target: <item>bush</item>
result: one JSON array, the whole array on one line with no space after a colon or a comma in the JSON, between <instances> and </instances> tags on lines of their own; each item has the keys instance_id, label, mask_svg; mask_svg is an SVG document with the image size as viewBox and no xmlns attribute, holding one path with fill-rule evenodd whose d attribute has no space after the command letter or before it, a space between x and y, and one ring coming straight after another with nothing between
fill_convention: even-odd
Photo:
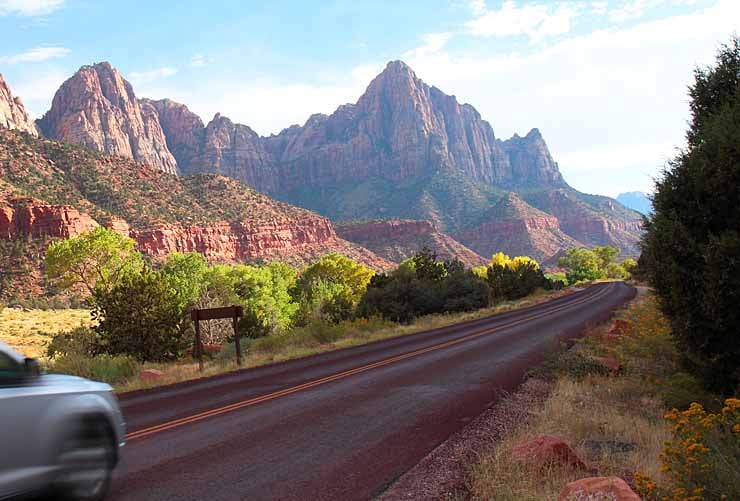
<instances>
[{"instance_id":1,"label":"bush","mask_svg":"<svg viewBox=\"0 0 740 501\"><path fill-rule=\"evenodd\" d=\"M695 70L695 83L690 89L692 119L687 133L688 145L666 168L656 186L653 217L646 222L640 264L660 299L663 310L670 319L674 334L687 354L687 370L701 377L709 389L729 395L736 391L740 382L740 315L740 231L740 116L740 39L736 38L718 52L716 67Z\"/></svg>"},{"instance_id":2,"label":"bush","mask_svg":"<svg viewBox=\"0 0 740 501\"><path fill-rule=\"evenodd\" d=\"M178 298L160 274L145 267L141 273L124 275L110 290L96 289L93 296L93 316L98 322L94 329L99 339L99 351L114 355L130 355L141 361L158 361L173 360L180 356L190 341L188 331L189 319L182 315Z\"/></svg>"},{"instance_id":3,"label":"bush","mask_svg":"<svg viewBox=\"0 0 740 501\"><path fill-rule=\"evenodd\" d=\"M704 499L721 500L740 499L740 483L737 476L740 471L740 400L735 398L726 399L722 412L714 414L706 412L701 404L694 403L685 411L672 410L666 414L666 420L672 425L672 440L665 446L661 458L663 464L662 469L671 481L671 487L662 487L646 475L636 474L635 478L642 494L649 501L665 500Z\"/></svg>"},{"instance_id":4,"label":"bush","mask_svg":"<svg viewBox=\"0 0 740 501\"><path fill-rule=\"evenodd\" d=\"M75 355L91 356L99 352L99 340L97 335L91 328L81 326L71 330L48 335L51 339L46 348L46 353L49 358L54 358L58 356Z\"/></svg>"},{"instance_id":5,"label":"bush","mask_svg":"<svg viewBox=\"0 0 740 501\"><path fill-rule=\"evenodd\" d=\"M544 362L538 367L530 371L531 375L545 379L551 380L561 376L567 376L577 380L580 380L590 375L608 375L610 370L600 363L574 350L566 350L562 344L559 348L547 350Z\"/></svg>"},{"instance_id":6,"label":"bush","mask_svg":"<svg viewBox=\"0 0 740 501\"><path fill-rule=\"evenodd\" d=\"M398 322L409 322L419 316L438 313L447 313L474 310L488 306L490 302L490 290L485 281L458 261L444 262L437 262L435 255L426 249L405 262L390 274L377 275L372 278L365 294L358 308L358 315L364 317L380 316L385 319Z\"/></svg>"},{"instance_id":7,"label":"bush","mask_svg":"<svg viewBox=\"0 0 740 501\"><path fill-rule=\"evenodd\" d=\"M75 353L71 353L56 357L49 367L50 372L74 375L111 384L123 383L137 374L140 367L139 363L132 357L121 355L110 355L104 354L93 356Z\"/></svg>"}]
</instances>

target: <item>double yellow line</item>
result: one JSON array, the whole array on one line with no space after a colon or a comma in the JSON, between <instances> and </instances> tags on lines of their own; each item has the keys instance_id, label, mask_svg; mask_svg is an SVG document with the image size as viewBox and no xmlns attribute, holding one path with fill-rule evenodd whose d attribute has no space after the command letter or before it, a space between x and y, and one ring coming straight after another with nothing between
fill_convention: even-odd
<instances>
[{"instance_id":1,"label":"double yellow line","mask_svg":"<svg viewBox=\"0 0 740 501\"><path fill-rule=\"evenodd\" d=\"M545 311L489 329L485 329L456 339L389 358L353 369L348 370L265 395L256 397L160 424L130 433L126 437L127 441L138 440L162 432L255 405L319 386L328 383L424 354L453 346L465 342L556 313L602 297L607 294L611 286L606 286L596 293L588 294L579 300L549 309Z\"/></svg>"}]
</instances>

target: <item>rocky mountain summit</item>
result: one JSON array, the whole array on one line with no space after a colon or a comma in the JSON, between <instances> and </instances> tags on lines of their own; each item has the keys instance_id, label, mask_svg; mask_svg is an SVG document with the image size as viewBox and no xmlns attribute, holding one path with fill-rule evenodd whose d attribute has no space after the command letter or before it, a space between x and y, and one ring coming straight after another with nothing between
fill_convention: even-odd
<instances>
[{"instance_id":1,"label":"rocky mountain summit","mask_svg":"<svg viewBox=\"0 0 740 501\"><path fill-rule=\"evenodd\" d=\"M13 95L10 88L0 73L0 127L20 130L34 135L38 135L38 131L35 124L30 118L20 97Z\"/></svg>"},{"instance_id":2,"label":"rocky mountain summit","mask_svg":"<svg viewBox=\"0 0 740 501\"><path fill-rule=\"evenodd\" d=\"M386 220L391 222L364 224L351 229L352 239L366 244L395 260L407 251L404 239L416 231L408 221L426 221L432 229L424 233L443 235L449 249L455 248L472 263L471 250L456 241L457 246L448 245L454 234L476 252L486 256L501 250L510 254L530 254L546 261L569 245L613 245L621 248L625 256L639 253L640 215L607 197L580 194L566 183L538 128L505 140L496 137L491 125L469 104L460 104L455 97L425 83L402 61L393 61L375 78L355 103L342 105L332 115L314 114L302 126L294 125L266 138L218 113L207 123L180 102L137 98L131 85L107 62L82 67L54 96L52 108L37 122L45 137L128 158L177 176L215 174L238 180L258 191L296 206L309 209L335 221ZM376 237L396 225L405 231L392 232L379 240ZM386 240L391 233L400 244L393 246Z\"/></svg>"},{"instance_id":3,"label":"rocky mountain summit","mask_svg":"<svg viewBox=\"0 0 740 501\"><path fill-rule=\"evenodd\" d=\"M51 109L37 123L46 138L85 146L98 151L131 158L140 162L154 166L164 172L173 173L177 172L177 163L169 150L155 108L139 102L130 83L124 79L107 61L90 66L84 66L61 86L54 96Z\"/></svg>"}]
</instances>

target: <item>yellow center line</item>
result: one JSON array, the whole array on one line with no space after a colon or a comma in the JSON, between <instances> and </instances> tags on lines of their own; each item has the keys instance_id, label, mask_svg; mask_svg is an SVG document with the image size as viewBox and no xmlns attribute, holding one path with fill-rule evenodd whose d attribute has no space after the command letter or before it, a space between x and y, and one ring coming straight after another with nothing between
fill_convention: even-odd
<instances>
[{"instance_id":1,"label":"yellow center line","mask_svg":"<svg viewBox=\"0 0 740 501\"><path fill-rule=\"evenodd\" d=\"M125 437L128 441L140 439L148 436L209 418L282 397L371 370L424 354L446 348L487 335L577 306L604 296L612 286L608 286L593 294L590 294L574 302L552 308L540 313L507 323L497 327L476 332L453 340L392 357L356 368L348 370L265 395L253 398L167 422L130 433Z\"/></svg>"}]
</instances>

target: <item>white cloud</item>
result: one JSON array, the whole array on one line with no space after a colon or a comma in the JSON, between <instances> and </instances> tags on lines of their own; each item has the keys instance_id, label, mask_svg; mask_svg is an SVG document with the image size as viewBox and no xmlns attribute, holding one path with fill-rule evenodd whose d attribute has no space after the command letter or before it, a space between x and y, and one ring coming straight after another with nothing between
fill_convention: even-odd
<instances>
[{"instance_id":1,"label":"white cloud","mask_svg":"<svg viewBox=\"0 0 740 501\"><path fill-rule=\"evenodd\" d=\"M142 84L169 77L174 75L179 71L175 68L171 67L163 67L155 69L141 72L130 72L128 76L130 81L135 84Z\"/></svg>"},{"instance_id":2,"label":"white cloud","mask_svg":"<svg viewBox=\"0 0 740 501\"><path fill-rule=\"evenodd\" d=\"M24 103L32 118L39 118L49 109L52 98L61 85L70 76L67 72L60 69L53 69L40 72L35 69L32 71L24 71L13 82L9 82L15 96L20 96Z\"/></svg>"},{"instance_id":3,"label":"white cloud","mask_svg":"<svg viewBox=\"0 0 740 501\"><path fill-rule=\"evenodd\" d=\"M519 35L527 35L531 41L536 42L549 35L559 35L570 31L572 22L580 13L582 5L570 2L562 2L555 4L531 4L525 3L520 6L513 0L506 0L499 10L486 10L479 16L466 24L468 31L475 36L488 37L507 37Z\"/></svg>"},{"instance_id":4,"label":"white cloud","mask_svg":"<svg viewBox=\"0 0 740 501\"><path fill-rule=\"evenodd\" d=\"M498 137L508 137L515 132L523 133L537 126L545 137L567 180L577 188L592 192L603 192L613 183L624 181L618 164L634 172L641 166L654 174L674 152L672 145L682 145L688 116L687 86L692 82L694 66L713 63L718 45L740 30L740 3L735 0L719 0L709 7L690 13L647 22L628 27L618 26L563 40L548 47L521 53L511 53L480 56L446 50L407 60L419 77L475 106L485 119L490 120Z\"/></svg>"},{"instance_id":5,"label":"white cloud","mask_svg":"<svg viewBox=\"0 0 740 501\"><path fill-rule=\"evenodd\" d=\"M27 16L36 16L49 14L63 6L65 0L0 0L0 16L4 15L15 14Z\"/></svg>"},{"instance_id":6,"label":"white cloud","mask_svg":"<svg viewBox=\"0 0 740 501\"><path fill-rule=\"evenodd\" d=\"M21 53L5 56L0 56L0 63L9 65L27 62L40 62L55 58L63 57L70 53L70 49L61 47L37 47Z\"/></svg>"},{"instance_id":7,"label":"white cloud","mask_svg":"<svg viewBox=\"0 0 740 501\"><path fill-rule=\"evenodd\" d=\"M608 16L611 21L618 22L622 22L642 17L647 6L647 2L644 0L634 0L625 3L621 8L613 9L609 11Z\"/></svg>"},{"instance_id":8,"label":"white cloud","mask_svg":"<svg viewBox=\"0 0 740 501\"><path fill-rule=\"evenodd\" d=\"M423 42L421 46L406 52L402 55L405 58L423 57L437 52L443 48L452 36L452 34L448 32L443 32L441 33L432 33L426 34L421 37Z\"/></svg>"},{"instance_id":9,"label":"white cloud","mask_svg":"<svg viewBox=\"0 0 740 501\"><path fill-rule=\"evenodd\" d=\"M608 5L608 1L591 1L591 14L602 15L607 13Z\"/></svg>"},{"instance_id":10,"label":"white cloud","mask_svg":"<svg viewBox=\"0 0 740 501\"><path fill-rule=\"evenodd\" d=\"M190 67L201 67L214 62L214 58L210 57L207 57L201 53L197 53L192 56L190 63Z\"/></svg>"}]
</instances>

